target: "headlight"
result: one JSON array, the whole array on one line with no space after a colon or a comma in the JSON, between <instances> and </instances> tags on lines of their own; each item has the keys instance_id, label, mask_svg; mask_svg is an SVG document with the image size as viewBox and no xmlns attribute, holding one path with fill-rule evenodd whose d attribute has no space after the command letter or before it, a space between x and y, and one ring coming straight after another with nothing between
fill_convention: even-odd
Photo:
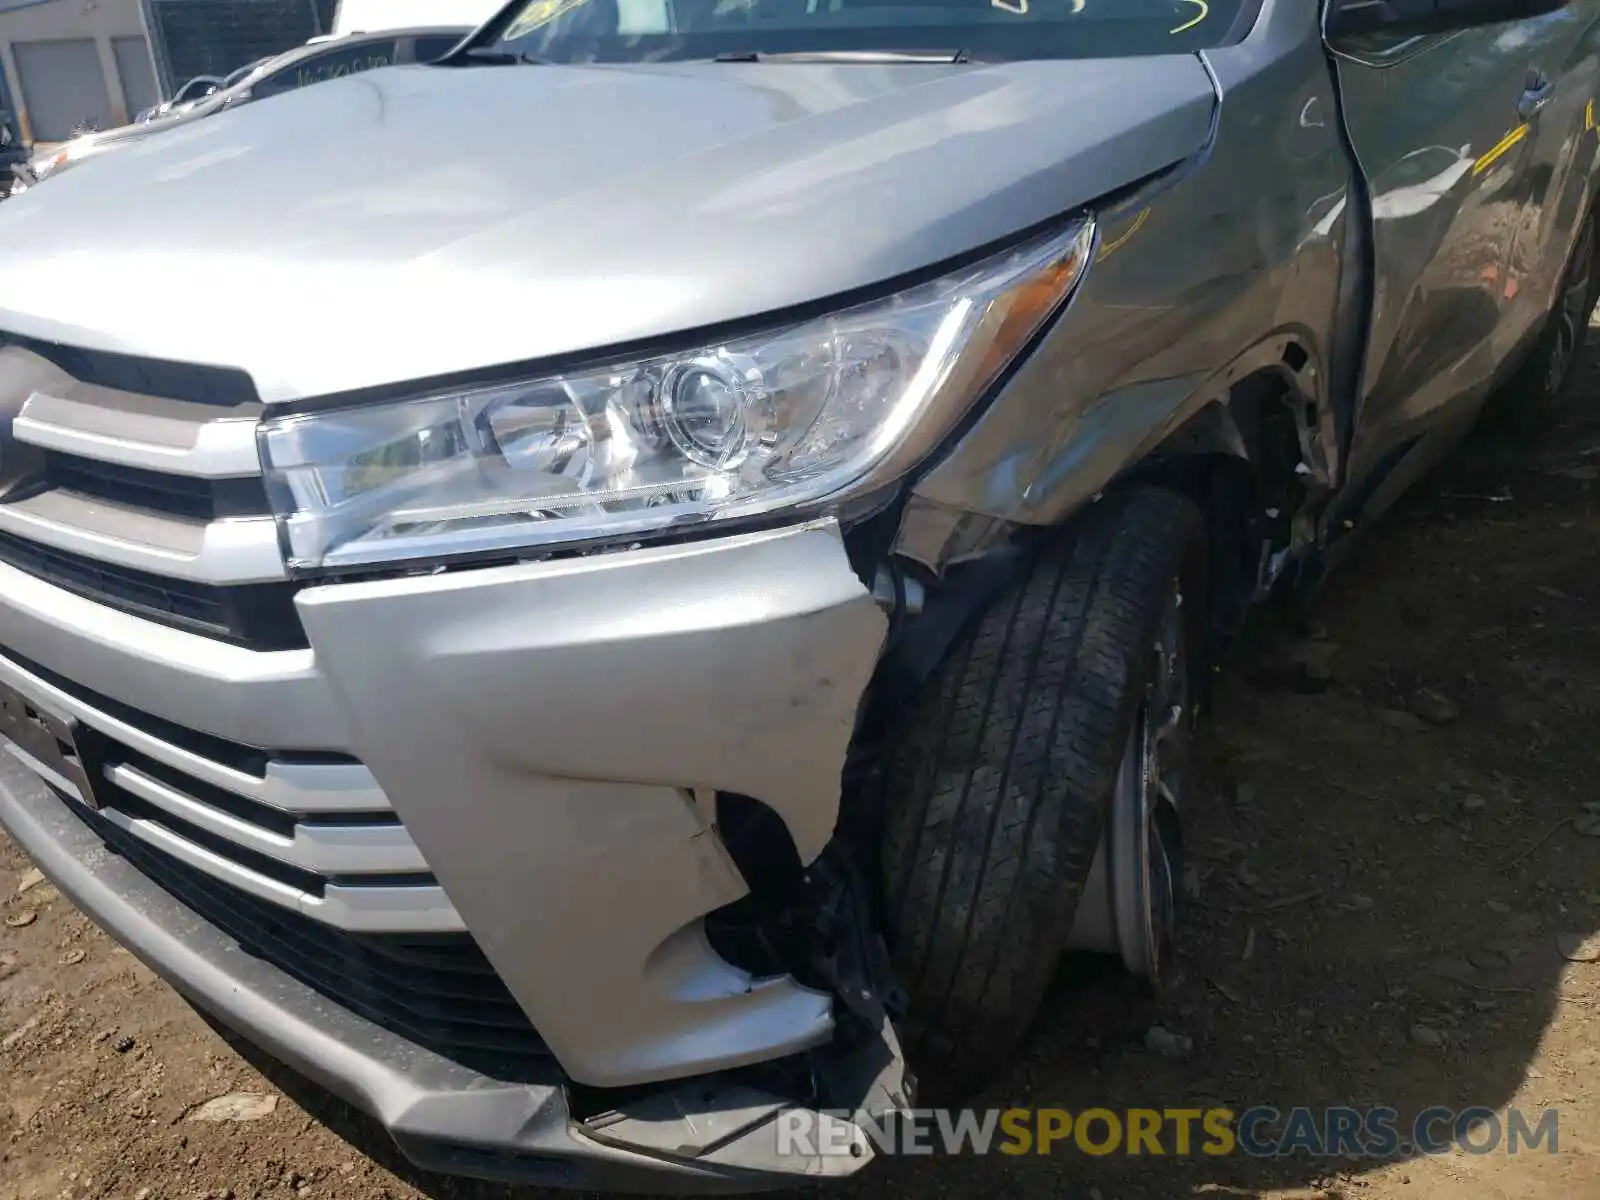
<instances>
[{"instance_id":1,"label":"headlight","mask_svg":"<svg viewBox=\"0 0 1600 1200\"><path fill-rule=\"evenodd\" d=\"M499 385L450 391L395 403L291 416L265 421L258 436L291 568L298 571L583 542L775 513L824 511L905 471L964 413L1065 300L1088 259L1093 223L1088 220L890 297L806 322L685 351Z\"/></svg>"},{"instance_id":2,"label":"headlight","mask_svg":"<svg viewBox=\"0 0 1600 1200\"><path fill-rule=\"evenodd\" d=\"M41 181L47 176L66 164L70 160L71 154L69 147L63 147L46 154L36 157L29 162L29 169L33 176L35 182Z\"/></svg>"}]
</instances>

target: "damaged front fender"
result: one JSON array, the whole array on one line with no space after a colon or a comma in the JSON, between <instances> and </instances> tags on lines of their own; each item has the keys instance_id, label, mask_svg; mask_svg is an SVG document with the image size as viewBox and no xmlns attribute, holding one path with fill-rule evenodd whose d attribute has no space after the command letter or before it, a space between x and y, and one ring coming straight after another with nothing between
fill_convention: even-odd
<instances>
[{"instance_id":1,"label":"damaged front fender","mask_svg":"<svg viewBox=\"0 0 1600 1200\"><path fill-rule=\"evenodd\" d=\"M1327 366L1337 329L1352 316L1341 308L1341 285L1348 271L1344 218L1329 219L1330 208L1355 184L1351 165L1332 122L1303 120L1303 113L1336 111L1333 88L1311 10L1269 5L1253 38L1279 48L1271 55L1243 43L1203 53L1219 99L1213 140L1204 150L1096 214L1101 240L1095 260L1054 326L967 429L914 483L893 549L935 576L954 563L983 556L1022 526L1057 526L1107 486L1144 465L1208 405L1225 401L1244 370L1282 373L1309 434L1301 460L1324 487L1339 480L1340 438Z\"/></svg>"}]
</instances>

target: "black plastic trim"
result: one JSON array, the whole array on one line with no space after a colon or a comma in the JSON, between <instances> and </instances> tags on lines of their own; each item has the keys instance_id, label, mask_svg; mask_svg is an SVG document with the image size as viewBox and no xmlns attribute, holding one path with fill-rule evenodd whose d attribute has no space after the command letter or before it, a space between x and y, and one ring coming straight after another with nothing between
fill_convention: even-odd
<instances>
[{"instance_id":1,"label":"black plastic trim","mask_svg":"<svg viewBox=\"0 0 1600 1200\"><path fill-rule=\"evenodd\" d=\"M116 352L91 350L14 334L2 334L0 344L23 348L49 361L79 382L142 395L221 407L260 403L259 395L248 373L236 368L194 364L134 356Z\"/></svg>"},{"instance_id":2,"label":"black plastic trim","mask_svg":"<svg viewBox=\"0 0 1600 1200\"><path fill-rule=\"evenodd\" d=\"M252 584L224 587L173 578L115 565L0 532L0 561L70 592L142 618L258 651L305 649L309 644L293 603L297 586L294 582Z\"/></svg>"},{"instance_id":3,"label":"black plastic trim","mask_svg":"<svg viewBox=\"0 0 1600 1200\"><path fill-rule=\"evenodd\" d=\"M211 479L167 473L102 461L59 451L44 451L44 485L67 490L81 495L172 516L207 522L222 518L270 514L265 484L260 476Z\"/></svg>"}]
</instances>

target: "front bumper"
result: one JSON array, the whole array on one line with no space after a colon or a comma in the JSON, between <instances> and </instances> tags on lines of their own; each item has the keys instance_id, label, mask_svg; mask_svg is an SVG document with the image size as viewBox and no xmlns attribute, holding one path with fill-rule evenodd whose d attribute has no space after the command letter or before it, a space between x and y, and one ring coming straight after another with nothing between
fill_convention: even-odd
<instances>
[{"instance_id":1,"label":"front bumper","mask_svg":"<svg viewBox=\"0 0 1600 1200\"><path fill-rule=\"evenodd\" d=\"M815 859L834 830L845 749L884 634L885 618L847 563L837 527L827 524L566 560L303 589L294 601L311 649L257 652L120 613L0 563L0 684L120 748L107 774L124 799L92 815L0 755L0 820L63 892L195 1001L287 1063L377 1117L419 1164L466 1174L618 1189L746 1190L856 1170L871 1157L779 1157L772 1121L793 1100L752 1087L737 1068L829 1049L835 1038L835 997L786 977L755 979L713 951L702 918L748 891L713 822L718 791L759 798L782 818L804 863ZM116 835L297 920L363 937L470 935L502 989L499 1001L550 1051L543 1066L486 1067L339 1002L232 936L114 850ZM569 1084L628 1091L599 1124L568 1109Z\"/></svg>"},{"instance_id":2,"label":"front bumper","mask_svg":"<svg viewBox=\"0 0 1600 1200\"><path fill-rule=\"evenodd\" d=\"M855 1170L871 1158L779 1156L771 1120L784 1105L777 1098L703 1079L655 1094L630 1128L613 1129L612 1142L626 1135L670 1149L700 1148L695 1156L643 1153L588 1137L570 1115L561 1072L552 1064L548 1081L506 1084L430 1053L330 1002L269 963L247 954L121 857L108 853L100 838L55 794L18 765L0 756L0 820L40 868L78 907L195 1003L275 1057L379 1121L410 1160L422 1168L497 1180L614 1191L732 1192L768 1189Z\"/></svg>"}]
</instances>

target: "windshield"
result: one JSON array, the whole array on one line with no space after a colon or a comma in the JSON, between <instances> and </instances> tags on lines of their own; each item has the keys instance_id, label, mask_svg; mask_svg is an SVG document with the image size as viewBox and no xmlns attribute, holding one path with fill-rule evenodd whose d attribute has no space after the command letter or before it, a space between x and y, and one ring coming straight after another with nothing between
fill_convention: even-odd
<instances>
[{"instance_id":1,"label":"windshield","mask_svg":"<svg viewBox=\"0 0 1600 1200\"><path fill-rule=\"evenodd\" d=\"M1183 53L1227 42L1240 13L1255 0L526 0L507 9L473 41L476 55L578 62L686 60L759 54L885 52L966 55L978 60L1116 56Z\"/></svg>"}]
</instances>

